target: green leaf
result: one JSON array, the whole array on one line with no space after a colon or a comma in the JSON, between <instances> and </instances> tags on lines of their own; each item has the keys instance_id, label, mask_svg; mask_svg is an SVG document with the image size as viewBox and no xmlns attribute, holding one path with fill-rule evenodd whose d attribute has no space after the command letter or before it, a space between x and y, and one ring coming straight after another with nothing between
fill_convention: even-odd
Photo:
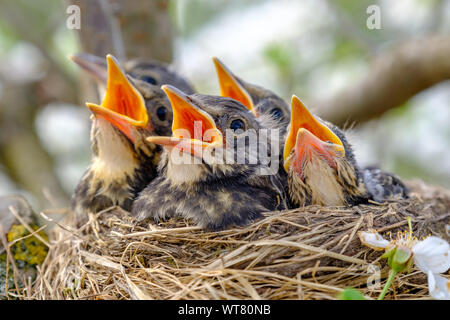
<instances>
[{"instance_id":1,"label":"green leaf","mask_svg":"<svg viewBox=\"0 0 450 320\"><path fill-rule=\"evenodd\" d=\"M391 268L397 272L401 272L408 268L408 263L412 257L412 252L407 248L397 248L396 252L395 253L392 257L392 263L390 264Z\"/></svg>"},{"instance_id":2,"label":"green leaf","mask_svg":"<svg viewBox=\"0 0 450 320\"><path fill-rule=\"evenodd\" d=\"M398 248L395 255L394 256L394 261L395 263L404 264L409 260L412 254L410 250L408 249Z\"/></svg>"},{"instance_id":3,"label":"green leaf","mask_svg":"<svg viewBox=\"0 0 450 320\"><path fill-rule=\"evenodd\" d=\"M381 258L388 258L388 264L391 268L392 267L393 259L394 254L395 256L396 250L398 248L394 247L392 250L385 252L386 253L382 255Z\"/></svg>"},{"instance_id":4,"label":"green leaf","mask_svg":"<svg viewBox=\"0 0 450 320\"><path fill-rule=\"evenodd\" d=\"M338 298L341 300L366 300L366 299L363 294L359 291L353 288L348 288L339 293Z\"/></svg>"},{"instance_id":5,"label":"green leaf","mask_svg":"<svg viewBox=\"0 0 450 320\"><path fill-rule=\"evenodd\" d=\"M395 248L396 250L395 246L394 248L390 250L385 252L380 258L390 258L395 252Z\"/></svg>"}]
</instances>

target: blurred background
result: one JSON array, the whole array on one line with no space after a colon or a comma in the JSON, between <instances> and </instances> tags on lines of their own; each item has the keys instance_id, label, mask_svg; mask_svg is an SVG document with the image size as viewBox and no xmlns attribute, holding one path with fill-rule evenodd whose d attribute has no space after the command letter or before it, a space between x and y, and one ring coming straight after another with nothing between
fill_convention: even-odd
<instances>
[{"instance_id":1,"label":"blurred background","mask_svg":"<svg viewBox=\"0 0 450 320\"><path fill-rule=\"evenodd\" d=\"M378 165L407 179L419 178L429 183L450 188L450 0L337 0L209 0L147 1L97 0L61 1L49 0L1 0L0 5L0 194L23 193L37 209L65 207L75 186L90 162L90 114L84 106L85 101L99 102L93 82L67 58L68 54L84 51L103 56L110 52L121 58L154 58L169 62L190 80L200 93L219 94L219 89L211 57L216 55L236 74L248 82L267 87L288 100L294 93L321 116L348 130L360 165ZM80 7L80 29L71 29L68 21L75 11L67 10L71 4ZM371 28L378 9L380 28Z\"/></svg>"}]
</instances>

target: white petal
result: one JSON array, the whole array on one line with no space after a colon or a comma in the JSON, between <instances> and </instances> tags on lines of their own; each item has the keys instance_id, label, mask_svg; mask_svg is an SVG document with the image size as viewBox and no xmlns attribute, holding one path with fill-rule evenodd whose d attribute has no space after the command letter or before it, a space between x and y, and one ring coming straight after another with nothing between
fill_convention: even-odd
<instances>
[{"instance_id":1,"label":"white petal","mask_svg":"<svg viewBox=\"0 0 450 320\"><path fill-rule=\"evenodd\" d=\"M358 233L360 240L364 245L369 247L375 250L382 250L386 248L389 243L389 241L385 240L381 235L375 232L368 232L362 231Z\"/></svg>"},{"instance_id":2,"label":"white petal","mask_svg":"<svg viewBox=\"0 0 450 320\"><path fill-rule=\"evenodd\" d=\"M412 249L414 256L414 260L416 265L422 272L427 273L430 271L434 273L442 273L447 271L450 267L450 247L447 241L434 236L430 236L424 240L417 243Z\"/></svg>"},{"instance_id":3,"label":"white petal","mask_svg":"<svg viewBox=\"0 0 450 320\"><path fill-rule=\"evenodd\" d=\"M443 277L437 274L433 274L430 270L428 273L428 285L430 294L434 299L441 300L450 300L450 281Z\"/></svg>"}]
</instances>

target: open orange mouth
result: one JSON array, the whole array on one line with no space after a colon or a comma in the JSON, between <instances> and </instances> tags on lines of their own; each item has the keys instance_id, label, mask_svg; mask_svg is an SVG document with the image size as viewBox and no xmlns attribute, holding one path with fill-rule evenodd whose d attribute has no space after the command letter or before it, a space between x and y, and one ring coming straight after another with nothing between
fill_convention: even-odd
<instances>
[{"instance_id":1,"label":"open orange mouth","mask_svg":"<svg viewBox=\"0 0 450 320\"><path fill-rule=\"evenodd\" d=\"M168 85L164 85L161 87L167 95L172 106L173 112L172 133L172 137L158 136L151 136L147 138L147 141L165 146L170 148L174 147L201 158L204 149L223 146L223 136L220 130L217 128L213 119L209 114L199 108L190 100L189 96L172 86Z\"/></svg>"},{"instance_id":2,"label":"open orange mouth","mask_svg":"<svg viewBox=\"0 0 450 320\"><path fill-rule=\"evenodd\" d=\"M220 87L221 96L231 98L240 102L245 106L257 117L258 115L254 105L253 100L247 90L241 85L237 79L229 69L217 58L213 57L213 61L215 65Z\"/></svg>"},{"instance_id":3,"label":"open orange mouth","mask_svg":"<svg viewBox=\"0 0 450 320\"><path fill-rule=\"evenodd\" d=\"M143 128L149 126L149 120L144 99L141 94L137 91L127 78L125 74L120 67L116 59L111 55L106 55L108 72L107 87L105 95L101 105L86 102L86 106L97 116L103 117L132 139L131 131L131 127L138 127Z\"/></svg>"},{"instance_id":4,"label":"open orange mouth","mask_svg":"<svg viewBox=\"0 0 450 320\"><path fill-rule=\"evenodd\" d=\"M298 97L294 95L291 101L291 117L290 128L285 142L284 153L284 167L287 172L292 163L288 159L291 152L294 147L296 148L296 153L297 157L304 157L310 155L310 151L314 149L322 154L327 159L330 164L334 162L332 155L327 147L327 146L332 145L335 152L345 155L345 150L342 142L334 132L315 118L308 110Z\"/></svg>"}]
</instances>

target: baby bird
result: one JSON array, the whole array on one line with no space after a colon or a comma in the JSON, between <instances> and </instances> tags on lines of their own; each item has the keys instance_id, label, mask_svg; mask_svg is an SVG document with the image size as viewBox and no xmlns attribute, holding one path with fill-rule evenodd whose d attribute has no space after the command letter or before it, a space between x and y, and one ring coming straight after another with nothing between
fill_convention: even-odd
<instances>
[{"instance_id":1,"label":"baby bird","mask_svg":"<svg viewBox=\"0 0 450 320\"><path fill-rule=\"evenodd\" d=\"M71 206L77 218L79 224L85 221L88 211L97 212L112 206L117 205L127 210L131 209L132 202L140 191L156 176L156 170L162 150L160 146L144 141L148 135L169 135L171 131L172 113L169 101L163 91L158 86L150 84L142 80L127 77L113 56L107 55L107 64L106 91L101 106L87 103L87 107L93 112L92 120L91 139L93 156L91 164L76 188L71 202ZM102 75L102 64L98 59L97 63L87 64L94 75ZM103 76L99 76L97 80L102 81Z\"/></svg>"},{"instance_id":2,"label":"baby bird","mask_svg":"<svg viewBox=\"0 0 450 320\"><path fill-rule=\"evenodd\" d=\"M192 219L197 225L209 230L219 230L234 225L242 225L260 217L262 212L284 209L279 200L281 196L276 188L271 184L269 176L259 174L263 166L259 161L252 161L248 159L254 159L256 148L251 148L252 134L257 136L260 125L246 107L234 99L196 94L187 95L174 87L166 85L162 87L169 98L173 109L172 137L148 137L149 142L162 145L165 149L158 169L160 174L140 194L133 205L132 214L140 220L150 218L157 221L175 216L179 216ZM237 161L244 156L247 161Z\"/></svg>"},{"instance_id":3,"label":"baby bird","mask_svg":"<svg viewBox=\"0 0 450 320\"><path fill-rule=\"evenodd\" d=\"M250 110L255 116L259 118L262 125L268 128L278 128L282 130L282 135L284 135L284 130L289 123L290 113L289 108L285 101L271 91L256 85L245 82L236 76L217 58L213 56L213 61L215 65L220 87L221 96L231 98L240 102Z\"/></svg>"},{"instance_id":4,"label":"baby bird","mask_svg":"<svg viewBox=\"0 0 450 320\"><path fill-rule=\"evenodd\" d=\"M331 124L313 116L298 98L294 95L291 102L291 120L285 142L283 155L284 159L284 168L288 175L288 183L289 197L294 207L313 204L319 205L334 206L348 205L356 203L368 195L359 169L354 158L351 148L341 131Z\"/></svg>"},{"instance_id":5,"label":"baby bird","mask_svg":"<svg viewBox=\"0 0 450 320\"><path fill-rule=\"evenodd\" d=\"M288 175L288 190L291 206L295 207L312 204L319 205L333 206L354 205L372 199L380 202L393 197L406 197L406 189L400 181L392 175L381 171L377 173L371 169L360 170L356 162L350 145L341 131L335 126L311 114L300 100L294 94L291 105L291 120L285 142L284 153L284 167ZM387 179L383 183L381 177L391 177L391 180Z\"/></svg>"},{"instance_id":6,"label":"baby bird","mask_svg":"<svg viewBox=\"0 0 450 320\"><path fill-rule=\"evenodd\" d=\"M290 118L290 111L288 106L284 100L269 90L256 85L245 82L236 76L217 58L213 56L213 61L215 65L220 87L221 96L232 98L240 102L248 108L257 119L262 127L269 129L272 137L279 147L275 152L279 155L278 159L273 159L270 166L272 169L271 179L273 184L277 186L281 191L286 183L286 174L281 165L282 159L283 141ZM273 129L278 130L278 132L273 131Z\"/></svg>"}]
</instances>

